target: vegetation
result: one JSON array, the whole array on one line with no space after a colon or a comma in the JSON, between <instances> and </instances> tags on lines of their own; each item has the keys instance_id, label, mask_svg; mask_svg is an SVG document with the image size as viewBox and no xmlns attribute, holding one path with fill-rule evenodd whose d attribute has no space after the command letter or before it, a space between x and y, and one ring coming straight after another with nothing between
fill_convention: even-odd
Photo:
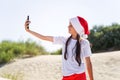
<instances>
[{"instance_id":1,"label":"vegetation","mask_svg":"<svg viewBox=\"0 0 120 80\"><path fill-rule=\"evenodd\" d=\"M51 55L58 55L62 54L62 49L58 49L57 51L51 52Z\"/></svg>"},{"instance_id":2,"label":"vegetation","mask_svg":"<svg viewBox=\"0 0 120 80\"><path fill-rule=\"evenodd\" d=\"M95 52L107 51L120 50L120 25L115 23L109 26L94 26L92 30L91 29L91 34L89 36L89 38L88 38L92 45L92 51Z\"/></svg>"},{"instance_id":3,"label":"vegetation","mask_svg":"<svg viewBox=\"0 0 120 80\"><path fill-rule=\"evenodd\" d=\"M4 42L3 40L0 44L0 63L6 63L14 59L14 58L18 58L28 56L29 57L39 55L48 54L44 48L33 41L29 40L25 41L26 42L22 41L16 42L4 40Z\"/></svg>"}]
</instances>

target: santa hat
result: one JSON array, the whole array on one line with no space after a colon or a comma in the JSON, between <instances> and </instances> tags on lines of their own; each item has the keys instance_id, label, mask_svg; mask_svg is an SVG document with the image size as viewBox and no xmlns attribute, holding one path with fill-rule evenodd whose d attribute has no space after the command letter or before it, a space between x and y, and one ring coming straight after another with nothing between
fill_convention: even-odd
<instances>
[{"instance_id":1,"label":"santa hat","mask_svg":"<svg viewBox=\"0 0 120 80\"><path fill-rule=\"evenodd\" d=\"M88 38L88 34L90 34L88 27L88 23L87 22L84 18L78 16L73 18L72 19L71 17L70 22L73 26L76 31L80 36L80 37L87 38Z\"/></svg>"}]
</instances>

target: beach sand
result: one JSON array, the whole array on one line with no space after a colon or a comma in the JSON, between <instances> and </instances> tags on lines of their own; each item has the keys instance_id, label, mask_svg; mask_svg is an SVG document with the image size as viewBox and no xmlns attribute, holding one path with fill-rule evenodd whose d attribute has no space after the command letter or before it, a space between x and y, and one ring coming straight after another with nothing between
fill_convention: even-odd
<instances>
[{"instance_id":1,"label":"beach sand","mask_svg":"<svg viewBox=\"0 0 120 80\"><path fill-rule=\"evenodd\" d=\"M17 80L61 80L62 76L61 69L61 55L41 55L43 56L39 56L31 58L21 59L17 59L13 62L9 63L10 64L1 65L0 70L0 76L2 77L17 78ZM112 51L114 52L109 52L93 54L91 57L93 67L94 79L95 80L120 80L120 51Z\"/></svg>"}]
</instances>

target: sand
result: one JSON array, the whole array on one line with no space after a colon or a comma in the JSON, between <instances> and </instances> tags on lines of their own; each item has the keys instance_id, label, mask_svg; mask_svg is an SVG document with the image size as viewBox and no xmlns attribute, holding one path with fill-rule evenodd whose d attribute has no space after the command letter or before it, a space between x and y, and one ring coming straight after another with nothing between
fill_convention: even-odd
<instances>
[{"instance_id":1,"label":"sand","mask_svg":"<svg viewBox=\"0 0 120 80\"><path fill-rule=\"evenodd\" d=\"M62 76L61 69L61 55L44 55L35 57L31 58L21 59L16 59L15 61L5 65L2 65L0 68L0 76L2 77L13 78L17 78L14 80L61 80ZM93 54L91 57L93 67L94 79L95 80L120 80L120 51L116 51L112 52L108 52L96 54ZM1 78L0 80L2 80Z\"/></svg>"}]
</instances>

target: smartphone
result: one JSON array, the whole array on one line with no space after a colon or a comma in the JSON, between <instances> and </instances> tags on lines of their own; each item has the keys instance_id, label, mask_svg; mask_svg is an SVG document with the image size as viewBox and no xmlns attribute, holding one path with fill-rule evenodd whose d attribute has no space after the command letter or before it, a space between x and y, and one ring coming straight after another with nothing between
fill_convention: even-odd
<instances>
[{"instance_id":1,"label":"smartphone","mask_svg":"<svg viewBox=\"0 0 120 80\"><path fill-rule=\"evenodd\" d=\"M29 21L29 16L27 16L27 20Z\"/></svg>"},{"instance_id":2,"label":"smartphone","mask_svg":"<svg viewBox=\"0 0 120 80\"><path fill-rule=\"evenodd\" d=\"M29 16L27 16L27 21L29 21ZM29 25L28 23L27 29L29 29Z\"/></svg>"}]
</instances>

